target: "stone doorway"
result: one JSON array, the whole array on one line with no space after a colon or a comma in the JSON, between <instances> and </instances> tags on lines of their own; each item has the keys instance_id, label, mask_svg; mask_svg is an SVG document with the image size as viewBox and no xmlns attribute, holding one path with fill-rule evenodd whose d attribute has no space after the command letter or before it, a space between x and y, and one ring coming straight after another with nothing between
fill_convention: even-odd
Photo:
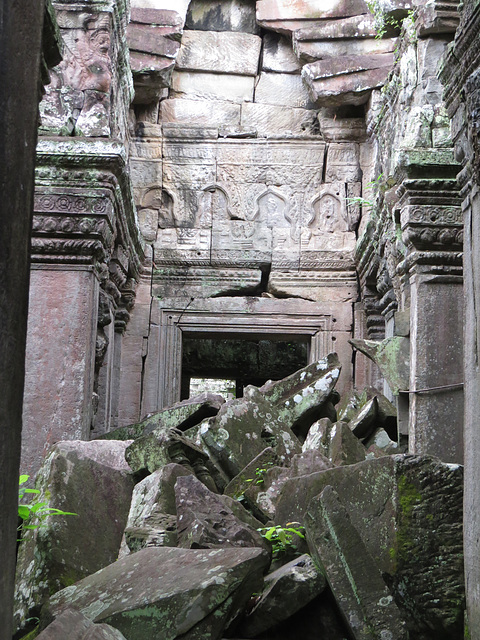
<instances>
[{"instance_id":1,"label":"stone doorway","mask_svg":"<svg viewBox=\"0 0 480 640\"><path fill-rule=\"evenodd\" d=\"M192 378L212 381L205 384L205 388L215 389L214 379L218 380L218 392L222 386L221 381L228 379L235 382L235 397L242 397L244 387L251 383L259 387L269 379L281 379L307 365L309 357L310 341L309 336L295 335L287 336L267 335L260 337L256 336L218 334L200 338L194 334L184 333L182 343L182 366L181 399L187 399L191 393L191 382Z\"/></svg>"}]
</instances>

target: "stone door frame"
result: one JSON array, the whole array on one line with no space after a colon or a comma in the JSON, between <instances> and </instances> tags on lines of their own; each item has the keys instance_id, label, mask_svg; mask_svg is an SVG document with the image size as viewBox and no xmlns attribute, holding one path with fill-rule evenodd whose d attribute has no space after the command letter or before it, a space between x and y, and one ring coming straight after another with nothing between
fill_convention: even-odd
<instances>
[{"instance_id":1,"label":"stone door frame","mask_svg":"<svg viewBox=\"0 0 480 640\"><path fill-rule=\"evenodd\" d=\"M319 310L305 311L305 303L301 304L294 300L273 300L258 298L239 298L237 303L233 302L234 298L219 298L199 301L194 305L178 309L178 299L170 305L165 300L160 302L156 310L152 308L152 320L148 354L145 370L142 415L159 410L180 400L182 364L182 345L184 333L195 337L212 337L220 334L226 338L248 334L262 339L270 336L287 338L296 336L309 338L308 363L312 362L326 355L334 349L332 330L334 320L331 312Z\"/></svg>"}]
</instances>

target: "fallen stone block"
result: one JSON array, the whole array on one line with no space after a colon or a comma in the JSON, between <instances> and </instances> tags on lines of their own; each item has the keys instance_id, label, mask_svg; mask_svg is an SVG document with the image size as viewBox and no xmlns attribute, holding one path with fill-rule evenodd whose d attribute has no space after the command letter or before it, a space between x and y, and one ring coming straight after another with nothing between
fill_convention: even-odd
<instances>
[{"instance_id":1,"label":"fallen stone block","mask_svg":"<svg viewBox=\"0 0 480 640\"><path fill-rule=\"evenodd\" d=\"M172 547L177 545L176 509L175 496L175 483L179 477L190 475L189 471L183 466L175 464L167 464L166 466L154 472L136 485L133 492L125 533L125 540L130 552L135 552L145 547L152 546L167 546Z\"/></svg>"},{"instance_id":2,"label":"fallen stone block","mask_svg":"<svg viewBox=\"0 0 480 640\"><path fill-rule=\"evenodd\" d=\"M205 393L198 396L177 403L157 413L148 416L141 422L118 428L101 436L99 439L104 440L127 440L136 439L151 433L156 429L162 427L166 429L172 428L184 431L198 424L207 418L216 415L218 411L225 401L223 397L219 395Z\"/></svg>"},{"instance_id":3,"label":"fallen stone block","mask_svg":"<svg viewBox=\"0 0 480 640\"><path fill-rule=\"evenodd\" d=\"M378 405L377 398L373 397L372 399L368 400L358 412L357 414L352 417L349 423L349 427L352 433L359 438L366 438L375 430L378 413Z\"/></svg>"},{"instance_id":4,"label":"fallen stone block","mask_svg":"<svg viewBox=\"0 0 480 640\"><path fill-rule=\"evenodd\" d=\"M152 473L170 463L174 463L182 465L190 472L194 474L213 491L217 491L215 483L207 468L208 456L179 430L161 428L153 431L148 435L139 438L130 444L125 451L125 457L132 471L137 474L147 472Z\"/></svg>"},{"instance_id":5,"label":"fallen stone block","mask_svg":"<svg viewBox=\"0 0 480 640\"><path fill-rule=\"evenodd\" d=\"M331 466L339 466L355 464L365 460L366 454L365 448L358 439L351 431L349 424L342 422L333 422L327 418L323 418L312 425L307 435L303 448L304 452L317 450L330 461Z\"/></svg>"},{"instance_id":6,"label":"fallen stone block","mask_svg":"<svg viewBox=\"0 0 480 640\"><path fill-rule=\"evenodd\" d=\"M38 502L45 502L47 507L78 514L74 516L48 515L38 528L26 531L19 548L16 581L15 611L14 615L16 628L22 629L27 618L37 615L40 607L50 595L113 562L117 557L127 519L134 483L131 471L125 460L125 450L130 442L104 441L70 441L57 443L47 456L37 476L36 486L39 491Z\"/></svg>"},{"instance_id":7,"label":"fallen stone block","mask_svg":"<svg viewBox=\"0 0 480 640\"><path fill-rule=\"evenodd\" d=\"M248 488L253 484L258 485L263 484L265 475L269 468L276 466L278 459L274 450L270 447L266 448L258 455L236 476L231 480L225 488L224 494L236 499L240 499Z\"/></svg>"},{"instance_id":8,"label":"fallen stone block","mask_svg":"<svg viewBox=\"0 0 480 640\"><path fill-rule=\"evenodd\" d=\"M226 504L222 498L211 492L193 476L178 477L175 487L178 539L178 546L184 548L215 548L238 547L257 547L269 552L269 544L256 530L238 518Z\"/></svg>"},{"instance_id":9,"label":"fallen stone block","mask_svg":"<svg viewBox=\"0 0 480 640\"><path fill-rule=\"evenodd\" d=\"M336 422L332 427L328 435L329 440L328 447L328 459L336 466L352 465L364 461L366 456L366 452L365 448L358 439L351 431L348 424L340 422Z\"/></svg>"},{"instance_id":10,"label":"fallen stone block","mask_svg":"<svg viewBox=\"0 0 480 640\"><path fill-rule=\"evenodd\" d=\"M147 548L124 558L54 595L42 613L42 620L57 618L68 608L74 608L93 622L110 624L120 631L129 640L138 640L157 637L167 640L202 637L195 633L195 627L205 621L212 634L206 637L220 637L232 614L237 614L239 608L247 603L252 593L260 589L263 581L263 573L269 563L269 556L261 549L234 548L228 549L191 550L172 548Z\"/></svg>"},{"instance_id":11,"label":"fallen stone block","mask_svg":"<svg viewBox=\"0 0 480 640\"><path fill-rule=\"evenodd\" d=\"M384 581L379 569L349 517L347 510L332 487L328 485L320 495L311 501L307 513L305 522L310 550L322 568L338 605L347 624L356 640L368 640L372 638L397 640L408 639L405 623L392 595Z\"/></svg>"},{"instance_id":12,"label":"fallen stone block","mask_svg":"<svg viewBox=\"0 0 480 640\"><path fill-rule=\"evenodd\" d=\"M238 633L246 638L254 638L290 617L309 603L325 589L326 583L324 576L317 568L309 555L304 554L298 558L284 565L265 577L265 587L261 595L256 601L254 607L245 617L238 629Z\"/></svg>"},{"instance_id":13,"label":"fallen stone block","mask_svg":"<svg viewBox=\"0 0 480 640\"><path fill-rule=\"evenodd\" d=\"M364 354L379 366L382 373L394 394L398 394L399 390L409 390L410 360L410 341L407 337L395 336L381 341L375 341L359 339L349 340L350 344Z\"/></svg>"},{"instance_id":14,"label":"fallen stone block","mask_svg":"<svg viewBox=\"0 0 480 640\"><path fill-rule=\"evenodd\" d=\"M412 633L426 632L427 637L444 638L462 637L464 591L462 517L463 493L463 467L442 463L437 458L397 454L287 480L283 487L276 506L276 518L278 522L296 521L304 523L310 500L319 495L328 484L334 487L370 554L374 559L391 588L397 603L405 613Z\"/></svg>"},{"instance_id":15,"label":"fallen stone block","mask_svg":"<svg viewBox=\"0 0 480 640\"><path fill-rule=\"evenodd\" d=\"M112 626L105 624L94 624L90 620L80 613L70 609L66 609L58 618L36 637L39 640L126 640L124 635Z\"/></svg>"}]
</instances>

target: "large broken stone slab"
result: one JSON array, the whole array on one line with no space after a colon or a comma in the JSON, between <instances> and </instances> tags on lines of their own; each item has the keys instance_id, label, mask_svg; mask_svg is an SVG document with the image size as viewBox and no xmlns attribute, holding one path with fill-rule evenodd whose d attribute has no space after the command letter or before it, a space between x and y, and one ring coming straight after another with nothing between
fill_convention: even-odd
<instances>
[{"instance_id":1,"label":"large broken stone slab","mask_svg":"<svg viewBox=\"0 0 480 640\"><path fill-rule=\"evenodd\" d=\"M460 637L462 625L464 590L462 544L462 518L463 470L460 466L445 464L434 458L399 454L366 461L361 463L287 480L277 502L276 517L279 522L297 521L304 522L310 500L319 495L328 484L334 487L368 550L393 590L397 604L408 613L412 629L436 629L438 638Z\"/></svg>"},{"instance_id":2,"label":"large broken stone slab","mask_svg":"<svg viewBox=\"0 0 480 640\"><path fill-rule=\"evenodd\" d=\"M221 395L204 393L198 396L179 402L157 413L150 415L141 422L121 427L102 435L99 439L104 440L129 440L148 435L158 428L171 429L169 428L178 429L184 431L201 422L208 417L216 415L225 400Z\"/></svg>"},{"instance_id":3,"label":"large broken stone slab","mask_svg":"<svg viewBox=\"0 0 480 640\"><path fill-rule=\"evenodd\" d=\"M323 591L326 585L325 577L318 569L309 555L304 554L298 558L284 565L265 577L265 587L260 597L256 600L254 608L250 611L242 622L237 633L246 638L254 638L291 616L304 607Z\"/></svg>"},{"instance_id":4,"label":"large broken stone slab","mask_svg":"<svg viewBox=\"0 0 480 640\"><path fill-rule=\"evenodd\" d=\"M126 640L124 635L112 626L104 624L94 624L90 620L80 613L71 609L67 609L51 624L42 632L37 636L37 640Z\"/></svg>"},{"instance_id":5,"label":"large broken stone slab","mask_svg":"<svg viewBox=\"0 0 480 640\"><path fill-rule=\"evenodd\" d=\"M393 52L360 56L344 56L333 59L322 60L305 65L302 70L302 75L308 88L313 101L319 106L338 106L344 104L360 105L366 102L372 89L381 87L385 82L394 62Z\"/></svg>"},{"instance_id":6,"label":"large broken stone slab","mask_svg":"<svg viewBox=\"0 0 480 640\"><path fill-rule=\"evenodd\" d=\"M177 546L175 483L179 477L191 474L184 466L176 464L167 464L166 466L154 472L135 486L133 493L125 533L125 541L130 551L134 552L148 546Z\"/></svg>"},{"instance_id":7,"label":"large broken stone slab","mask_svg":"<svg viewBox=\"0 0 480 640\"><path fill-rule=\"evenodd\" d=\"M202 425L199 432L204 445L212 460L231 478L235 477L251 460L269 446L274 449L283 466L295 453L301 453L301 445L294 433L303 429L307 429L316 418L323 405L328 399L334 388L340 372L340 367L337 354L331 354L326 358L311 364L282 380L275 382L268 382L259 389L252 386L245 387L243 398L227 402L221 409L213 421Z\"/></svg>"},{"instance_id":8,"label":"large broken stone slab","mask_svg":"<svg viewBox=\"0 0 480 640\"><path fill-rule=\"evenodd\" d=\"M384 581L379 569L357 530L350 520L348 513L332 486L327 486L320 495L311 501L306 516L305 524L309 546L316 560L322 568L342 614L356 640L364 640L388 638L392 640L408 639L405 623L392 595Z\"/></svg>"},{"instance_id":9,"label":"large broken stone slab","mask_svg":"<svg viewBox=\"0 0 480 640\"><path fill-rule=\"evenodd\" d=\"M125 457L131 469L135 473L153 472L172 462L182 465L215 492L216 486L207 468L208 456L188 438L183 435L181 431L169 428L159 428L147 435L137 439L129 445L125 451Z\"/></svg>"},{"instance_id":10,"label":"large broken stone slab","mask_svg":"<svg viewBox=\"0 0 480 640\"><path fill-rule=\"evenodd\" d=\"M147 548L123 558L72 586L59 592L52 597L42 616L57 618L66 608L73 608L94 622L102 622L113 625L130 640L140 640L157 637L167 640L200 637L195 632L196 625L201 624L211 614L218 613L212 634L207 637L218 638L229 620L230 614L246 604L252 593L260 588L263 580L262 575L269 562L269 556L263 550L242 548L228 549L191 550L172 548Z\"/></svg>"},{"instance_id":11,"label":"large broken stone slab","mask_svg":"<svg viewBox=\"0 0 480 640\"><path fill-rule=\"evenodd\" d=\"M238 518L219 496L211 492L193 476L179 477L175 486L178 539L178 546L185 548L215 548L238 547L257 547L269 552L269 544L256 530Z\"/></svg>"},{"instance_id":12,"label":"large broken stone slab","mask_svg":"<svg viewBox=\"0 0 480 640\"><path fill-rule=\"evenodd\" d=\"M182 38L182 42L176 64L177 69L192 71L201 71L252 76L256 76L258 69L258 65L262 41L260 37L251 34L235 32L197 31L185 31ZM220 77L217 82L223 82Z\"/></svg>"},{"instance_id":13,"label":"large broken stone slab","mask_svg":"<svg viewBox=\"0 0 480 640\"><path fill-rule=\"evenodd\" d=\"M15 606L15 623L17 628L23 628L26 619L35 614L46 599L53 593L113 562L117 557L128 514L134 484L131 471L125 460L125 450L130 442L102 441L70 441L56 443L46 458L37 476L36 487L41 491L37 499L48 507L78 514L74 516L51 515L47 517L38 529L26 531L19 549L17 568Z\"/></svg>"},{"instance_id":14,"label":"large broken stone slab","mask_svg":"<svg viewBox=\"0 0 480 640\"><path fill-rule=\"evenodd\" d=\"M396 336L380 341L375 341L360 339L349 340L350 344L364 354L378 365L383 375L387 381L393 393L397 395L400 390L409 390L410 362L410 339L400 336Z\"/></svg>"}]
</instances>

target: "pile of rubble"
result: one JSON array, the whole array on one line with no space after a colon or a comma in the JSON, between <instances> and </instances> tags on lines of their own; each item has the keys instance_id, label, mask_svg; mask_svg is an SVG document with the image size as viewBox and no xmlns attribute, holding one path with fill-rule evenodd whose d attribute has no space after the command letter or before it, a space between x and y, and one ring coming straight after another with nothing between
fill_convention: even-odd
<instances>
[{"instance_id":1,"label":"pile of rubble","mask_svg":"<svg viewBox=\"0 0 480 640\"><path fill-rule=\"evenodd\" d=\"M462 468L431 458L402 454L396 439L395 409L384 396L375 392L353 393L341 400L334 388L341 370L336 354L332 354L282 380L245 388L244 397L225 402L222 397L204 394L147 417L143 422L115 430L100 440L60 442L53 447L36 479L41 501L56 509L76 512L76 516L50 516L41 527L27 531L19 548L15 618L18 638L48 640L114 639L213 640L220 638L286 640L290 638L400 640L404 638L445 640L463 635Z\"/></svg>"}]
</instances>

